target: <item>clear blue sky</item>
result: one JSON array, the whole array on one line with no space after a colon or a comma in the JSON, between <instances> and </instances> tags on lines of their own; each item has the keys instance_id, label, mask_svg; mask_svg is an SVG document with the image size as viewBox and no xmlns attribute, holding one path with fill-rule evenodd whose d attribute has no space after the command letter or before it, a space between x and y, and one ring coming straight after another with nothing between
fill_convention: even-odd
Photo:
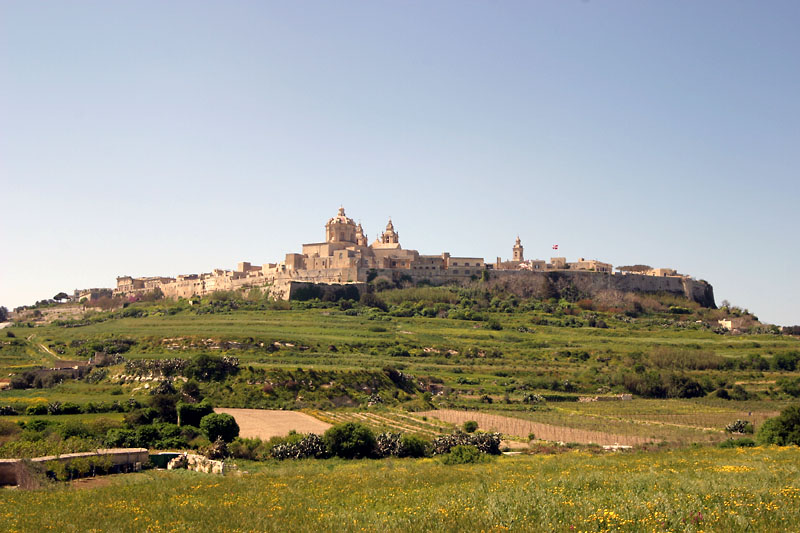
<instances>
[{"instance_id":1,"label":"clear blue sky","mask_svg":"<svg viewBox=\"0 0 800 533\"><path fill-rule=\"evenodd\" d=\"M116 275L173 275L233 267L237 261L275 262L304 243L322 240L324 223L342 204L373 239L391 214L404 246L424 252L507 257L518 233L530 258L549 258L556 242L561 255L674 268L712 282L717 298L753 310L762 320L784 325L800 323L798 171L800 160L800 2L795 1L388 1L42 2L0 1L0 305L13 307L77 288L114 285Z\"/></svg>"}]
</instances>

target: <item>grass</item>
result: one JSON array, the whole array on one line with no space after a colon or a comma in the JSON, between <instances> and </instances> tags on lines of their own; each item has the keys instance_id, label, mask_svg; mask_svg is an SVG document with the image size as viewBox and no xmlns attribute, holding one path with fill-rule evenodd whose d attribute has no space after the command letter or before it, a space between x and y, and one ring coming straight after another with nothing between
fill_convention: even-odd
<instances>
[{"instance_id":1,"label":"grass","mask_svg":"<svg viewBox=\"0 0 800 533\"><path fill-rule=\"evenodd\" d=\"M800 450L795 447L781 449L775 447L742 449L693 448L652 453L592 455L585 452L500 458L485 464L446 466L436 459L363 461L311 460L256 465L260 471L238 476L211 476L189 472L157 471L116 477L107 485L90 490L60 489L6 492L0 502L0 523L5 531L87 530L92 531L327 531L669 531L793 531L800 522Z\"/></svg>"},{"instance_id":2,"label":"grass","mask_svg":"<svg viewBox=\"0 0 800 533\"><path fill-rule=\"evenodd\" d=\"M69 360L89 357L86 347L115 338L135 341L124 358L190 358L201 353L228 354L240 359L242 367L292 373L299 369L331 372L329 379L339 385L346 381L343 373L367 370L380 373L386 367L395 367L433 390L435 406L456 409L477 409L578 430L597 431L674 442L714 441L723 437L724 426L737 418L752 418L756 425L785 406L790 400L776 383L783 377L798 377L799 373L712 368L718 363L758 355L769 361L777 354L800 351L799 339L778 335L720 335L669 315L651 315L632 320L620 315L593 313L609 324L609 329L540 325L567 318L581 318L583 312L574 307L569 315L521 310L509 314L483 309L480 313L500 324L501 330L488 329L486 322L440 318L401 317L366 309L341 310L335 307L281 310L243 310L201 315L189 311L132 318L116 318L79 327L64 327L51 324L32 328L10 327L14 336L0 345L0 376L53 360L41 345ZM523 403L523 398L533 392L570 399L605 392L626 392L619 379L638 365L645 365L647 371L674 372L702 381L706 390L738 384L761 399L742 401L704 399L582 403L550 401L535 408ZM108 378L96 384L73 380L49 389L0 391L0 405L58 401L76 403L125 401L133 396L144 403L149 395L140 381L117 386L115 377L125 372L121 364L108 369ZM262 390L264 379L244 372L238 381L203 385L206 394L220 407L312 408L329 412L333 406L320 401L323 392L306 390L276 394L269 398ZM454 292L446 289L418 288L383 293L388 302L438 301L455 303ZM369 392L350 386L351 401L337 405L366 405ZM408 397L384 391L385 400L394 408L408 404ZM711 366L700 369L667 368L673 359L682 366L700 361ZM378 428L404 425L397 422L376 419L366 421ZM135 304L151 311L171 304ZM224 345L224 341L235 341L241 345Z\"/></svg>"}]
</instances>

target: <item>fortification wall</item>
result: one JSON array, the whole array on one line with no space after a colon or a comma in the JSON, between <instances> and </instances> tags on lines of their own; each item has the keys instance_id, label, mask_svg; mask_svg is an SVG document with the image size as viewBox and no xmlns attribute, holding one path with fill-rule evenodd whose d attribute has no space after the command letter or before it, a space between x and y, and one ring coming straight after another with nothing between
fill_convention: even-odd
<instances>
[{"instance_id":1,"label":"fortification wall","mask_svg":"<svg viewBox=\"0 0 800 533\"><path fill-rule=\"evenodd\" d=\"M658 277L633 274L619 275L592 272L572 271L539 272L510 270L506 271L498 270L491 273L492 282L522 296L540 295L547 292L549 286L559 290L569 285L574 286L580 292L591 295L604 291L615 291L653 293L662 292L675 294L696 302L706 307L716 308L712 286L704 281L681 277Z\"/></svg>"}]
</instances>

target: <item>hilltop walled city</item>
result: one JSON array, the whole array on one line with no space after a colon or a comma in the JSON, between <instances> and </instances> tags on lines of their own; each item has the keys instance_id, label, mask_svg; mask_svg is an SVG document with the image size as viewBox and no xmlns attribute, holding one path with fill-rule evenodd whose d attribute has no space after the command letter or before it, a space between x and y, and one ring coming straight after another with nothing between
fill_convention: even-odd
<instances>
[{"instance_id":1,"label":"hilltop walled city","mask_svg":"<svg viewBox=\"0 0 800 533\"><path fill-rule=\"evenodd\" d=\"M381 235L370 245L362 227L346 215L344 208L339 208L338 213L325 224L325 241L303 244L301 253L287 253L283 262L254 265L248 262L240 262L235 270L216 269L209 273L180 275L176 277L118 277L114 295L133 296L159 290L168 298L186 298L205 295L217 291L226 291L266 286L275 298L289 299L295 286L302 284L362 284L378 275L394 279L405 276L412 281L427 281L433 284L466 281L479 276L486 270L500 272L591 272L610 276L614 275L611 264L596 260L581 259L570 263L563 257L552 257L550 261L525 259L523 246L518 236L512 250L512 259L487 263L482 257L456 257L447 252L436 255L422 255L416 250L402 248L398 233L390 219ZM637 274L654 277L688 278L671 269L650 269ZM76 291L75 297L91 299L101 290L91 289L84 291Z\"/></svg>"}]
</instances>

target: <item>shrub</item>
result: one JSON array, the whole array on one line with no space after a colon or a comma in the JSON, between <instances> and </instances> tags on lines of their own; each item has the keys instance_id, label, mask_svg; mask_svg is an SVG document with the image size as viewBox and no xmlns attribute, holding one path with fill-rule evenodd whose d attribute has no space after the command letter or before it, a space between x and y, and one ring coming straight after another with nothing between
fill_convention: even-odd
<instances>
[{"instance_id":1,"label":"shrub","mask_svg":"<svg viewBox=\"0 0 800 533\"><path fill-rule=\"evenodd\" d=\"M416 458L428 456L430 446L430 442L425 439L415 435L404 434L401 438L400 457L414 457Z\"/></svg>"},{"instance_id":2,"label":"shrub","mask_svg":"<svg viewBox=\"0 0 800 533\"><path fill-rule=\"evenodd\" d=\"M774 370L794 371L797 369L798 361L800 358L800 352L793 351L795 352L781 353L777 354L773 357L772 364Z\"/></svg>"},{"instance_id":3,"label":"shrub","mask_svg":"<svg viewBox=\"0 0 800 533\"><path fill-rule=\"evenodd\" d=\"M779 416L766 420L761 426L757 434L757 442L764 444L775 444L780 446L793 445L800 445L800 405L792 405L782 410Z\"/></svg>"},{"instance_id":4,"label":"shrub","mask_svg":"<svg viewBox=\"0 0 800 533\"><path fill-rule=\"evenodd\" d=\"M725 426L725 431L729 433L738 433L742 434L747 433L752 434L754 430L753 426L750 422L738 419L737 420Z\"/></svg>"},{"instance_id":5,"label":"shrub","mask_svg":"<svg viewBox=\"0 0 800 533\"><path fill-rule=\"evenodd\" d=\"M136 446L145 447L151 447L161 438L160 434L157 428L152 425L144 425L137 428L134 433L135 437Z\"/></svg>"},{"instance_id":6,"label":"shrub","mask_svg":"<svg viewBox=\"0 0 800 533\"><path fill-rule=\"evenodd\" d=\"M328 429L324 434L323 438L327 451L332 455L339 457L351 459L356 458L370 457L374 454L376 443L375 436L369 428L361 424L353 422L347 422L347 423L336 425Z\"/></svg>"},{"instance_id":7,"label":"shrub","mask_svg":"<svg viewBox=\"0 0 800 533\"><path fill-rule=\"evenodd\" d=\"M271 451L272 458L281 459L323 458L328 455L326 444L320 436L315 434L310 434L303 437L298 441L279 444L273 447Z\"/></svg>"},{"instance_id":8,"label":"shrub","mask_svg":"<svg viewBox=\"0 0 800 533\"><path fill-rule=\"evenodd\" d=\"M158 413L155 409L149 408L142 409L136 409L125 415L124 420L128 426L133 427L152 424L152 422L158 417Z\"/></svg>"},{"instance_id":9,"label":"shrub","mask_svg":"<svg viewBox=\"0 0 800 533\"><path fill-rule=\"evenodd\" d=\"M499 433L476 433L470 434L458 432L448 435L444 435L436 438L432 441L431 446L432 453L436 455L448 453L453 446L462 445L471 445L475 446L481 451L485 453L496 455L500 453L499 447L501 438Z\"/></svg>"},{"instance_id":10,"label":"shrub","mask_svg":"<svg viewBox=\"0 0 800 533\"><path fill-rule=\"evenodd\" d=\"M159 419L164 422L169 422L173 423L177 422L176 399L174 395L166 394L157 394L150 397L150 407L155 410Z\"/></svg>"},{"instance_id":11,"label":"shrub","mask_svg":"<svg viewBox=\"0 0 800 533\"><path fill-rule=\"evenodd\" d=\"M209 459L218 460L225 458L229 455L227 444L222 438L221 436L218 436L213 443L200 449L200 453Z\"/></svg>"},{"instance_id":12,"label":"shrub","mask_svg":"<svg viewBox=\"0 0 800 533\"><path fill-rule=\"evenodd\" d=\"M367 307L376 308L382 311L386 312L388 308L387 304L377 296L375 294L366 292L360 296L360 304Z\"/></svg>"},{"instance_id":13,"label":"shrub","mask_svg":"<svg viewBox=\"0 0 800 533\"><path fill-rule=\"evenodd\" d=\"M535 393L531 393L524 396L522 401L526 404L534 404L541 403L545 402L545 398L541 395Z\"/></svg>"},{"instance_id":14,"label":"shrub","mask_svg":"<svg viewBox=\"0 0 800 533\"><path fill-rule=\"evenodd\" d=\"M463 425L463 428L466 433L474 433L478 428L478 423L475 421L465 421Z\"/></svg>"},{"instance_id":15,"label":"shrub","mask_svg":"<svg viewBox=\"0 0 800 533\"><path fill-rule=\"evenodd\" d=\"M388 457L392 456L396 457L400 456L401 448L401 434L399 433L385 432L378 435L377 434L375 450L377 456L382 457Z\"/></svg>"},{"instance_id":16,"label":"shrub","mask_svg":"<svg viewBox=\"0 0 800 533\"><path fill-rule=\"evenodd\" d=\"M31 405L26 408L25 414L29 416L33 416L46 415L48 412L48 406L44 404L34 404L36 405Z\"/></svg>"},{"instance_id":17,"label":"shrub","mask_svg":"<svg viewBox=\"0 0 800 533\"><path fill-rule=\"evenodd\" d=\"M448 453L443 456L442 461L445 464L450 465L475 463L488 461L489 457L481 452L475 445L455 445Z\"/></svg>"},{"instance_id":18,"label":"shrub","mask_svg":"<svg viewBox=\"0 0 800 533\"><path fill-rule=\"evenodd\" d=\"M197 404L190 404L182 402L177 402L177 414L180 425L199 426L202 418L212 413L213 413L213 407L206 400Z\"/></svg>"},{"instance_id":19,"label":"shrub","mask_svg":"<svg viewBox=\"0 0 800 533\"><path fill-rule=\"evenodd\" d=\"M491 330L498 331L503 329L501 324L495 319L491 319L486 323L486 327Z\"/></svg>"},{"instance_id":20,"label":"shrub","mask_svg":"<svg viewBox=\"0 0 800 533\"><path fill-rule=\"evenodd\" d=\"M256 438L248 438L236 437L228 446L228 451L231 457L240 459L257 460L261 460L265 458L268 452L266 443L260 439Z\"/></svg>"},{"instance_id":21,"label":"shrub","mask_svg":"<svg viewBox=\"0 0 800 533\"><path fill-rule=\"evenodd\" d=\"M731 399L728 391L724 388L721 387L716 390L715 390L713 394L718 398L722 399L729 400Z\"/></svg>"},{"instance_id":22,"label":"shrub","mask_svg":"<svg viewBox=\"0 0 800 533\"><path fill-rule=\"evenodd\" d=\"M777 385L780 387L783 392L794 397L800 397L800 378L791 379L789 378L782 378L777 381Z\"/></svg>"},{"instance_id":23,"label":"shrub","mask_svg":"<svg viewBox=\"0 0 800 533\"><path fill-rule=\"evenodd\" d=\"M751 394L747 392L742 385L736 385L732 388L730 396L734 400L741 401L745 401L751 398Z\"/></svg>"},{"instance_id":24,"label":"shrub","mask_svg":"<svg viewBox=\"0 0 800 533\"><path fill-rule=\"evenodd\" d=\"M725 448L748 447L754 447L756 443L753 439L749 438L740 438L736 439L728 439L718 444L718 448Z\"/></svg>"},{"instance_id":25,"label":"shrub","mask_svg":"<svg viewBox=\"0 0 800 533\"><path fill-rule=\"evenodd\" d=\"M224 442L230 442L239 435L240 429L233 416L223 413L212 413L202 418L200 422L200 428L208 438L212 442L216 441L220 436Z\"/></svg>"},{"instance_id":26,"label":"shrub","mask_svg":"<svg viewBox=\"0 0 800 533\"><path fill-rule=\"evenodd\" d=\"M208 354L200 354L191 361L186 367L184 373L187 377L195 379L199 381L218 381L223 380L229 375L237 373L239 369L239 361L236 357L219 356Z\"/></svg>"}]
</instances>

